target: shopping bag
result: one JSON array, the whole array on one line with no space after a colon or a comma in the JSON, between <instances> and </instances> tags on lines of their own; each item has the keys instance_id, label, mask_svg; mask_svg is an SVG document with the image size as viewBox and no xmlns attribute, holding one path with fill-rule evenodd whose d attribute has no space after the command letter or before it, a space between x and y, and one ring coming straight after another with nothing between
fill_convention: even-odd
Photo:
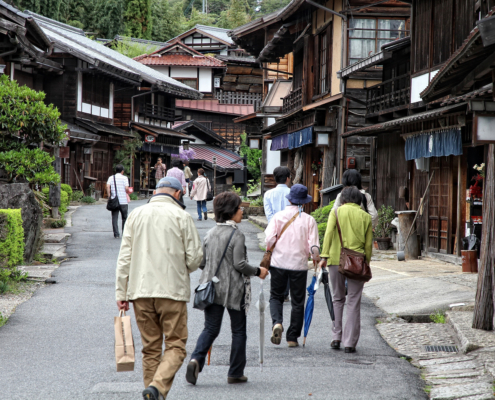
<instances>
[{"instance_id":1,"label":"shopping bag","mask_svg":"<svg viewBox=\"0 0 495 400\"><path fill-rule=\"evenodd\" d=\"M134 371L135 353L134 346L131 327L131 317L125 315L125 311L121 310L118 317L114 317L115 341L115 353L117 369L117 372L130 371Z\"/></svg>"}]
</instances>

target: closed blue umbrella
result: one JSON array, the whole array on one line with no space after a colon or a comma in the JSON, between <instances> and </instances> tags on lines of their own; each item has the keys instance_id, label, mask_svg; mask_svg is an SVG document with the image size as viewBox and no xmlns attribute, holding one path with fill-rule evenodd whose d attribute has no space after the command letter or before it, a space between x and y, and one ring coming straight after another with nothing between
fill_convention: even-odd
<instances>
[{"instance_id":1,"label":"closed blue umbrella","mask_svg":"<svg viewBox=\"0 0 495 400\"><path fill-rule=\"evenodd\" d=\"M313 276L312 280L309 286L307 287L308 297L306 304L304 319L304 334L303 347L305 346L306 340L307 335L311 324L314 308L314 295L316 291L315 286L317 280L316 276Z\"/></svg>"}]
</instances>

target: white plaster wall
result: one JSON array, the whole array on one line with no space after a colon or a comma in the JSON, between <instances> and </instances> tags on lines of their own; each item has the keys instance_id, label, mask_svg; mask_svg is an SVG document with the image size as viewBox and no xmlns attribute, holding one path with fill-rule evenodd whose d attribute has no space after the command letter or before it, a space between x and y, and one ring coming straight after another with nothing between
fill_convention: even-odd
<instances>
[{"instance_id":1,"label":"white plaster wall","mask_svg":"<svg viewBox=\"0 0 495 400\"><path fill-rule=\"evenodd\" d=\"M273 170L277 167L280 166L281 159L281 155L280 151L270 151L272 140L267 140L266 145L267 145L266 174L273 174Z\"/></svg>"},{"instance_id":2,"label":"white plaster wall","mask_svg":"<svg viewBox=\"0 0 495 400\"><path fill-rule=\"evenodd\" d=\"M429 84L433 77L437 74L439 70L437 70L418 76L411 78L411 103L422 101L420 94Z\"/></svg>"},{"instance_id":3,"label":"white plaster wall","mask_svg":"<svg viewBox=\"0 0 495 400\"><path fill-rule=\"evenodd\" d=\"M212 92L212 70L210 69L203 69L202 67L199 71L199 91L202 92L208 92L208 93Z\"/></svg>"},{"instance_id":4,"label":"white plaster wall","mask_svg":"<svg viewBox=\"0 0 495 400\"><path fill-rule=\"evenodd\" d=\"M195 67L191 68L181 67L171 67L171 75L170 75L173 79L174 77L181 78L197 78L197 68Z\"/></svg>"},{"instance_id":5,"label":"white plaster wall","mask_svg":"<svg viewBox=\"0 0 495 400\"><path fill-rule=\"evenodd\" d=\"M167 66L153 66L152 68L157 71L167 76L169 76L169 67Z\"/></svg>"}]
</instances>

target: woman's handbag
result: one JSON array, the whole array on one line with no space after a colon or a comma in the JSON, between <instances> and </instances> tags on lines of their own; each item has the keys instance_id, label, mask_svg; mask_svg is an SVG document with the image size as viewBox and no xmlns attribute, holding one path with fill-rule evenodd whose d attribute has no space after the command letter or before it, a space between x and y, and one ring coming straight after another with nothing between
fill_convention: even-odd
<instances>
[{"instance_id":1,"label":"woman's handbag","mask_svg":"<svg viewBox=\"0 0 495 400\"><path fill-rule=\"evenodd\" d=\"M371 270L366 260L365 254L349 249L344 247L340 226L336 208L335 212L336 222L341 245L341 251L338 272L350 279L367 282L372 278Z\"/></svg>"},{"instance_id":2,"label":"woman's handbag","mask_svg":"<svg viewBox=\"0 0 495 400\"><path fill-rule=\"evenodd\" d=\"M277 236L276 240L271 249L266 249L268 250L264 253L263 258L259 266L268 270L270 268L271 262L272 253L279 239L292 222L295 220L299 213L298 211L287 223L286 223L282 229L281 233Z\"/></svg>"},{"instance_id":3,"label":"woman's handbag","mask_svg":"<svg viewBox=\"0 0 495 400\"><path fill-rule=\"evenodd\" d=\"M211 281L201 284L195 289L195 294L193 308L203 310L214 303L215 294L215 290L214 283L219 280L216 276L224 259L225 255L231 240L235 232L235 229L233 229L226 246L221 258L214 276Z\"/></svg>"},{"instance_id":4,"label":"woman's handbag","mask_svg":"<svg viewBox=\"0 0 495 400\"><path fill-rule=\"evenodd\" d=\"M210 187L208 178L205 177L205 178L207 181L207 188L208 186L206 201L212 201L213 199L213 192L212 192Z\"/></svg>"},{"instance_id":5,"label":"woman's handbag","mask_svg":"<svg viewBox=\"0 0 495 400\"><path fill-rule=\"evenodd\" d=\"M115 198L112 199L111 196L111 191L110 189L109 198L107 204L107 210L112 211L119 209L120 205L119 199L118 198L116 181L115 174L114 177L115 191L116 193Z\"/></svg>"}]
</instances>

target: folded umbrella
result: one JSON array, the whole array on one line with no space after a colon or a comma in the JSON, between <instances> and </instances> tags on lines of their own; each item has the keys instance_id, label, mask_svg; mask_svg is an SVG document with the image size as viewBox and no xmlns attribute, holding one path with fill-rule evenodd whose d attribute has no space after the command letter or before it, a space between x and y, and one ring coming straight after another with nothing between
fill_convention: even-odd
<instances>
[{"instance_id":1,"label":"folded umbrella","mask_svg":"<svg viewBox=\"0 0 495 400\"><path fill-rule=\"evenodd\" d=\"M329 311L331 318L332 321L335 322L335 315L333 305L332 297L329 285L329 276L328 278L329 273L327 269L323 267L322 272L322 282L324 286L325 300L326 298L327 307Z\"/></svg>"},{"instance_id":2,"label":"folded umbrella","mask_svg":"<svg viewBox=\"0 0 495 400\"><path fill-rule=\"evenodd\" d=\"M305 312L304 317L304 334L303 347L305 346L306 340L307 335L311 324L314 308L314 295L316 291L317 287L315 287L317 283L317 279L314 275L309 286L307 287L308 297L306 304Z\"/></svg>"},{"instance_id":3,"label":"folded umbrella","mask_svg":"<svg viewBox=\"0 0 495 400\"><path fill-rule=\"evenodd\" d=\"M258 301L256 305L259 310L260 314L260 339L259 356L260 370L263 371L264 348L264 331L265 311L267 304L264 299L263 284L263 280L260 280L260 292Z\"/></svg>"}]
</instances>

